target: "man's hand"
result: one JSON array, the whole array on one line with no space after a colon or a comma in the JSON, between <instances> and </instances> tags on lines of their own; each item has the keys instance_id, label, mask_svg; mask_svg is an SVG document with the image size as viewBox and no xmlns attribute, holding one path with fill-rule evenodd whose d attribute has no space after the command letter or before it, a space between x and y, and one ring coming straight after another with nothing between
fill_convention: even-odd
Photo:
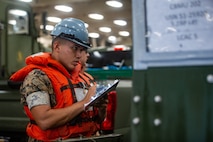
<instances>
[{"instance_id":1,"label":"man's hand","mask_svg":"<svg viewBox=\"0 0 213 142\"><path fill-rule=\"evenodd\" d=\"M94 85L90 87L87 93L87 94L83 100L85 103L84 104L88 103L91 99L91 97L95 95L96 91L96 85Z\"/></svg>"},{"instance_id":2,"label":"man's hand","mask_svg":"<svg viewBox=\"0 0 213 142\"><path fill-rule=\"evenodd\" d=\"M98 121L102 122L105 118L106 116L106 112L108 101L108 99L106 98L101 98L98 102L94 104L94 107L98 108L99 112L99 116L100 120Z\"/></svg>"}]
</instances>

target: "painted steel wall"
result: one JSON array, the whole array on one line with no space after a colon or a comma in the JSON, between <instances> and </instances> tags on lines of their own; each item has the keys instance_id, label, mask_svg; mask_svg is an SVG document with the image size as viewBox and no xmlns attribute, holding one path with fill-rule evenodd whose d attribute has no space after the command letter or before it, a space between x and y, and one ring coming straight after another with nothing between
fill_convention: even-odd
<instances>
[{"instance_id":1,"label":"painted steel wall","mask_svg":"<svg viewBox=\"0 0 213 142\"><path fill-rule=\"evenodd\" d=\"M213 20L209 20L205 15L212 15L213 1L209 0L200 1L198 0L184 0L175 1L166 0L162 1L148 0L132 0L133 18L133 68L133 92L131 106L131 142L163 142L167 141L174 142L209 142L213 141L213 91L213 47L208 38L212 34L213 26ZM178 38L183 33L186 35L192 32L199 36L195 38ZM179 14L187 15L184 20L176 17ZM189 17L193 13L197 13L198 15L193 18ZM187 22L187 24L179 25L181 20ZM191 20L197 21L193 25L189 25ZM206 14L198 14L203 9ZM176 10L170 8L176 6ZM172 16L177 18L171 20ZM208 31L204 30L207 27ZM167 31L173 29L173 31Z\"/></svg>"}]
</instances>

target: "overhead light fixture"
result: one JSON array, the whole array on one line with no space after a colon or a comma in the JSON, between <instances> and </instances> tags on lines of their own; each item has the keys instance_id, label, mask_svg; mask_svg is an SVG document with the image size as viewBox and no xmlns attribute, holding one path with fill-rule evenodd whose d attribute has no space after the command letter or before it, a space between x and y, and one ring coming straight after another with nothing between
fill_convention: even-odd
<instances>
[{"instance_id":1,"label":"overhead light fixture","mask_svg":"<svg viewBox=\"0 0 213 142\"><path fill-rule=\"evenodd\" d=\"M89 37L94 38L99 38L100 35L97 33L89 33Z\"/></svg>"},{"instance_id":2,"label":"overhead light fixture","mask_svg":"<svg viewBox=\"0 0 213 142\"><path fill-rule=\"evenodd\" d=\"M111 32L111 28L107 27L100 27L99 30L103 32L107 33Z\"/></svg>"},{"instance_id":3,"label":"overhead light fixture","mask_svg":"<svg viewBox=\"0 0 213 142\"><path fill-rule=\"evenodd\" d=\"M71 7L64 5L56 5L54 8L59 11L66 12L71 12L73 10L72 7Z\"/></svg>"},{"instance_id":4,"label":"overhead light fixture","mask_svg":"<svg viewBox=\"0 0 213 142\"><path fill-rule=\"evenodd\" d=\"M46 25L46 30L51 31L55 28L54 27L53 25Z\"/></svg>"},{"instance_id":5,"label":"overhead light fixture","mask_svg":"<svg viewBox=\"0 0 213 142\"><path fill-rule=\"evenodd\" d=\"M119 35L124 36L126 37L130 35L128 31L121 31L120 30Z\"/></svg>"},{"instance_id":6,"label":"overhead light fixture","mask_svg":"<svg viewBox=\"0 0 213 142\"><path fill-rule=\"evenodd\" d=\"M96 20L100 20L104 19L104 16L100 14L94 13L92 13L88 15L88 17Z\"/></svg>"},{"instance_id":7,"label":"overhead light fixture","mask_svg":"<svg viewBox=\"0 0 213 142\"><path fill-rule=\"evenodd\" d=\"M22 16L26 16L27 14L27 12L22 10L16 9L11 9L13 10L9 10L9 13L13 15Z\"/></svg>"},{"instance_id":8,"label":"overhead light fixture","mask_svg":"<svg viewBox=\"0 0 213 142\"><path fill-rule=\"evenodd\" d=\"M123 20L114 20L113 23L120 26L124 26L127 25L127 22Z\"/></svg>"},{"instance_id":9,"label":"overhead light fixture","mask_svg":"<svg viewBox=\"0 0 213 142\"><path fill-rule=\"evenodd\" d=\"M124 5L120 2L115 0L109 0L105 2L107 5L112 7L119 8L123 6Z\"/></svg>"},{"instance_id":10,"label":"overhead light fixture","mask_svg":"<svg viewBox=\"0 0 213 142\"><path fill-rule=\"evenodd\" d=\"M108 38L108 42L109 41L114 44L118 41L117 40L116 36L109 36Z\"/></svg>"},{"instance_id":11,"label":"overhead light fixture","mask_svg":"<svg viewBox=\"0 0 213 142\"><path fill-rule=\"evenodd\" d=\"M18 0L20 1L30 3L28 2L32 2L32 0Z\"/></svg>"},{"instance_id":12,"label":"overhead light fixture","mask_svg":"<svg viewBox=\"0 0 213 142\"><path fill-rule=\"evenodd\" d=\"M54 27L53 25L46 25L45 28L46 30L51 31L55 28ZM45 27L42 25L40 25L40 29L43 29Z\"/></svg>"},{"instance_id":13,"label":"overhead light fixture","mask_svg":"<svg viewBox=\"0 0 213 142\"><path fill-rule=\"evenodd\" d=\"M47 17L47 19L50 23L51 22L57 23L61 21L61 18L55 17Z\"/></svg>"}]
</instances>

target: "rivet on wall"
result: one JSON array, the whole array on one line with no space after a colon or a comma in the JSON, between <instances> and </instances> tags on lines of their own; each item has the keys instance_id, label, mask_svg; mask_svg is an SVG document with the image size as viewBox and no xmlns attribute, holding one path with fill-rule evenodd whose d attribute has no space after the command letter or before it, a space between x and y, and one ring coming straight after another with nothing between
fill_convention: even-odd
<instances>
[{"instance_id":1,"label":"rivet on wall","mask_svg":"<svg viewBox=\"0 0 213 142\"><path fill-rule=\"evenodd\" d=\"M154 95L154 102L158 103L162 101L162 97L160 95L156 95L155 97Z\"/></svg>"},{"instance_id":2,"label":"rivet on wall","mask_svg":"<svg viewBox=\"0 0 213 142\"><path fill-rule=\"evenodd\" d=\"M159 118L155 118L153 122L155 126L157 126L161 125L162 122L161 121Z\"/></svg>"},{"instance_id":3,"label":"rivet on wall","mask_svg":"<svg viewBox=\"0 0 213 142\"><path fill-rule=\"evenodd\" d=\"M140 96L136 95L135 97L134 95L133 101L136 103L140 102Z\"/></svg>"},{"instance_id":4,"label":"rivet on wall","mask_svg":"<svg viewBox=\"0 0 213 142\"><path fill-rule=\"evenodd\" d=\"M213 83L213 74L211 74L207 75L207 79L206 77L208 83Z\"/></svg>"},{"instance_id":5,"label":"rivet on wall","mask_svg":"<svg viewBox=\"0 0 213 142\"><path fill-rule=\"evenodd\" d=\"M139 124L140 122L140 118L138 117L136 117L132 119L132 123L135 125Z\"/></svg>"}]
</instances>

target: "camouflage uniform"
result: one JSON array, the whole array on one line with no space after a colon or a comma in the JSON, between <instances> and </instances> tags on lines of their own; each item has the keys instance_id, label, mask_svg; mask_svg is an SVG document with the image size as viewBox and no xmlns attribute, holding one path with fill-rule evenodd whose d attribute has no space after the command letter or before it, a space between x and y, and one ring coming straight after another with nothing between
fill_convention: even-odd
<instances>
[{"instance_id":1,"label":"camouflage uniform","mask_svg":"<svg viewBox=\"0 0 213 142\"><path fill-rule=\"evenodd\" d=\"M24 105L30 105L30 109L31 108L38 105L45 104L50 104L51 107L55 106L56 104L55 96L52 85L47 75L42 71L38 69L34 69L27 75L22 85L20 90L21 96L21 103ZM32 138L29 138L28 142L43 142ZM49 97L50 98L46 99L43 97L45 93L49 95ZM29 101L27 101L27 99L30 95L32 99Z\"/></svg>"}]
</instances>

